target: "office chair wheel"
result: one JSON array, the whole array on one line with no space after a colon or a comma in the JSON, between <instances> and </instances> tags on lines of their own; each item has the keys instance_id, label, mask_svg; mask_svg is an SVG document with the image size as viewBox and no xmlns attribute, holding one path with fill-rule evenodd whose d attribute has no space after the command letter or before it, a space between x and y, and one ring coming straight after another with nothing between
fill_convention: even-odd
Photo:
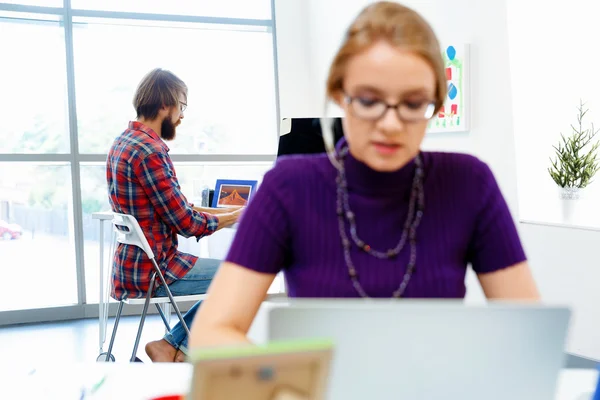
<instances>
[{"instance_id":1,"label":"office chair wheel","mask_svg":"<svg viewBox=\"0 0 600 400\"><path fill-rule=\"evenodd\" d=\"M96 361L99 362L115 362L115 358L113 354L111 354L109 359L110 360L106 361L107 352L103 352L97 357Z\"/></svg>"}]
</instances>

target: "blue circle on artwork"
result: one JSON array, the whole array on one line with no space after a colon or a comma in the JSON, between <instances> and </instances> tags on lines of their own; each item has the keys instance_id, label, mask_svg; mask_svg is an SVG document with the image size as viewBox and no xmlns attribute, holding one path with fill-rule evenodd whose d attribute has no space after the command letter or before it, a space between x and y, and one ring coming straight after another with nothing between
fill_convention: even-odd
<instances>
[{"instance_id":1,"label":"blue circle on artwork","mask_svg":"<svg viewBox=\"0 0 600 400\"><path fill-rule=\"evenodd\" d=\"M450 83L448 87L448 97L452 100L454 100L456 97L458 93L458 90L456 86L452 83Z\"/></svg>"},{"instance_id":2,"label":"blue circle on artwork","mask_svg":"<svg viewBox=\"0 0 600 400\"><path fill-rule=\"evenodd\" d=\"M454 59L456 55L456 49L453 47L455 46L449 46L446 51L447 57L448 55L449 60L454 60Z\"/></svg>"}]
</instances>

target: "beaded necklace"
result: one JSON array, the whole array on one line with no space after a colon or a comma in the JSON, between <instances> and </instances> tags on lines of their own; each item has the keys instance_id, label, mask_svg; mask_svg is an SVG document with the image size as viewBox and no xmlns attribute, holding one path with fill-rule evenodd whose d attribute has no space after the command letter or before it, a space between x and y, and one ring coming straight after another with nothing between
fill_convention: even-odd
<instances>
[{"instance_id":1,"label":"beaded necklace","mask_svg":"<svg viewBox=\"0 0 600 400\"><path fill-rule=\"evenodd\" d=\"M337 191L337 206L338 224L344 252L344 258L348 269L348 273L355 289L361 297L369 298L359 281L357 271L350 255L350 250L353 243L360 249L374 257L381 259L389 259L396 258L408 241L410 248L410 257L406 272L398 289L392 293L392 298L401 298L415 270L416 260L416 231L422 219L424 206L423 181L424 173L420 153L415 159L416 168L412 184L408 213L400 240L396 246L386 251L379 251L359 238L357 231L355 216L349 206L347 182L344 166L344 159L350 150L346 144L336 155L338 163L338 174L336 179ZM347 219L350 229L350 240L346 232L345 223Z\"/></svg>"}]
</instances>

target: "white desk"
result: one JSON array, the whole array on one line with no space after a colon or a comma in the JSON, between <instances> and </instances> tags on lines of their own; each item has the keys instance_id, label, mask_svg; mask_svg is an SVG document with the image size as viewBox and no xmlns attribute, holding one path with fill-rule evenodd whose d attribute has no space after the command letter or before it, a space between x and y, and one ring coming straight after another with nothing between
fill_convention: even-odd
<instances>
[{"instance_id":1,"label":"white desk","mask_svg":"<svg viewBox=\"0 0 600 400\"><path fill-rule=\"evenodd\" d=\"M105 376L105 381L90 399L94 400L109 399L147 400L163 395L184 394L189 388L192 369L191 365L187 364L89 363L90 364L62 365L58 369L55 364L38 368L35 373L28 375L26 371L0 370L5 384L0 385L0 399L59 399L64 400L81 399L81 386L92 386ZM554 400L590 400L599 374L593 370L563 370L559 378L557 394Z\"/></svg>"}]
</instances>

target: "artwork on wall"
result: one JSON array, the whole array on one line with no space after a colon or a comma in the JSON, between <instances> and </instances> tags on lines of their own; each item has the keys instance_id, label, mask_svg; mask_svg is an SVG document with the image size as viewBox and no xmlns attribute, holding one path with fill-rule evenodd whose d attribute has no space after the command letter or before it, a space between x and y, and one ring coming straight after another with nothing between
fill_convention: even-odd
<instances>
[{"instance_id":1,"label":"artwork on wall","mask_svg":"<svg viewBox=\"0 0 600 400\"><path fill-rule=\"evenodd\" d=\"M442 47L442 50L445 67L448 89L446 98L443 106L435 117L429 122L428 132L463 132L468 130L469 114L469 103L470 99L469 92L469 48L467 44L458 45L454 44Z\"/></svg>"}]
</instances>

